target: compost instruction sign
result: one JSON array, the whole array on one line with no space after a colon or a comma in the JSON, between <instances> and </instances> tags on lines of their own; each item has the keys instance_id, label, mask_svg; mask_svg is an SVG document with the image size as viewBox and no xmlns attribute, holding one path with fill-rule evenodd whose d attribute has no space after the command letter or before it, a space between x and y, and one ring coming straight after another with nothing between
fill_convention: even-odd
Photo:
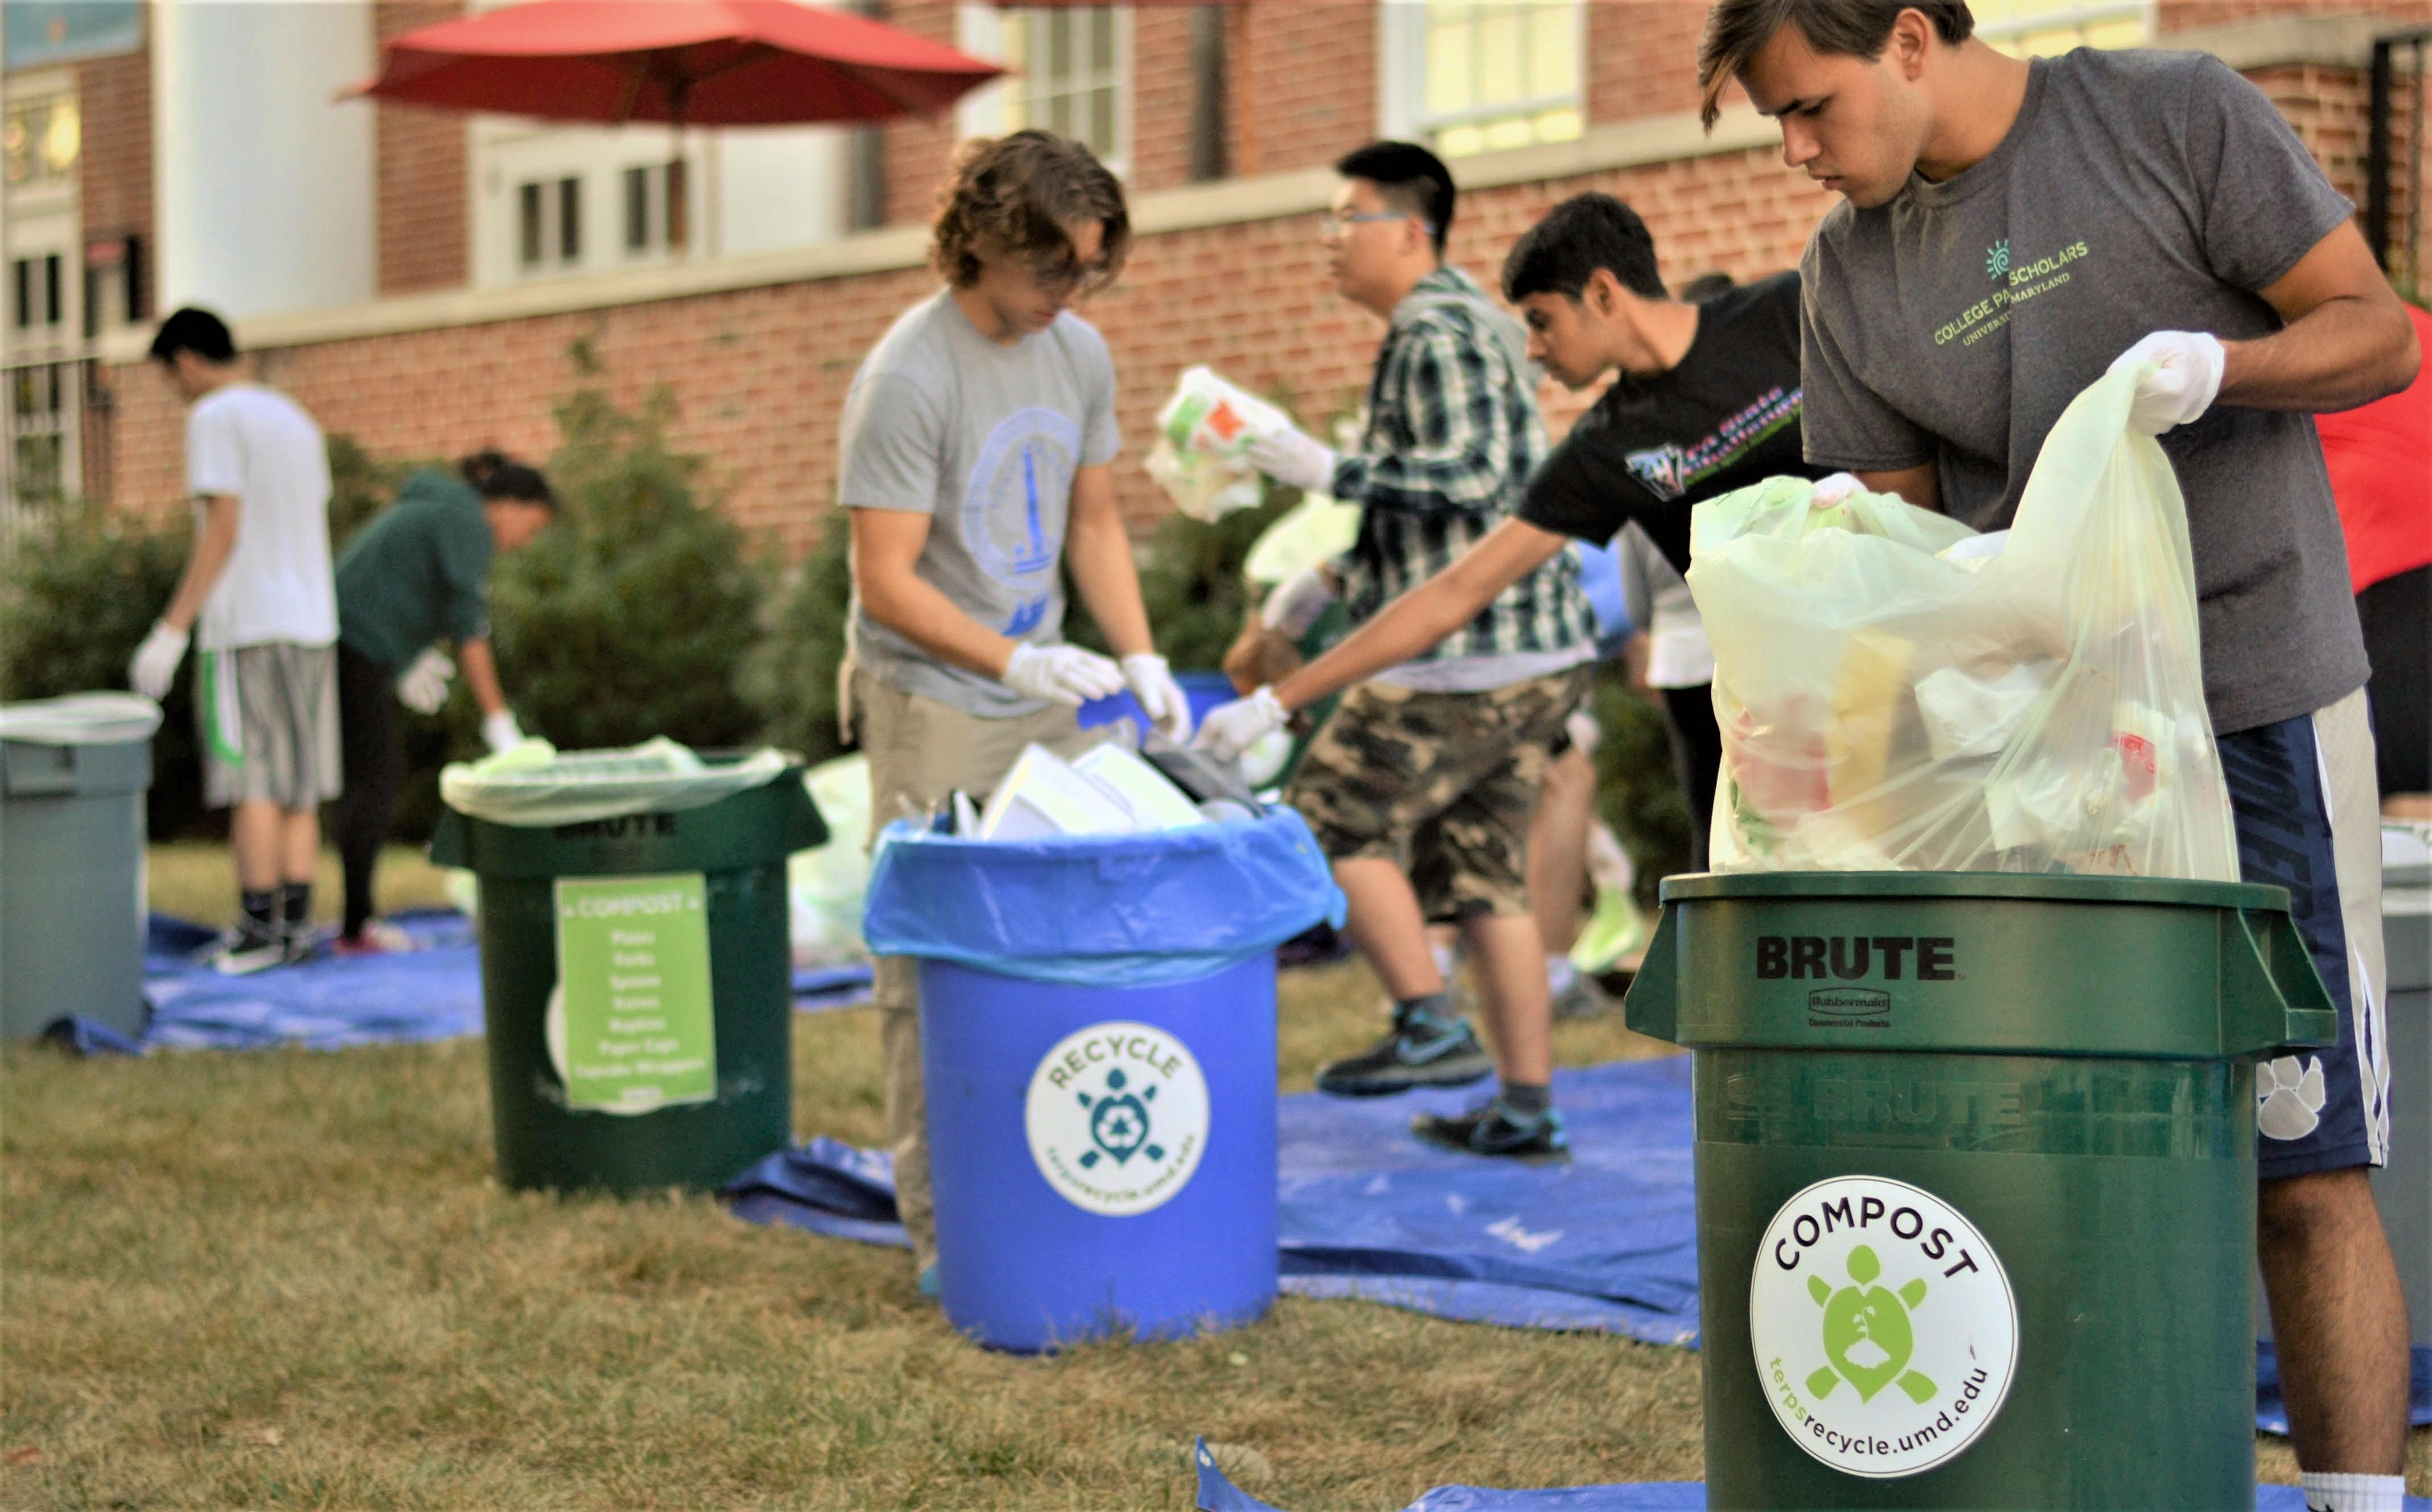
<instances>
[{"instance_id":1,"label":"compost instruction sign","mask_svg":"<svg viewBox=\"0 0 2432 1512\"><path fill-rule=\"evenodd\" d=\"M558 879L554 884L558 967L565 1022L564 1073L568 1106L630 1114L714 1099L717 1070L703 874Z\"/></svg>"},{"instance_id":2,"label":"compost instruction sign","mask_svg":"<svg viewBox=\"0 0 2432 1512\"><path fill-rule=\"evenodd\" d=\"M1885 1178L1852 1176L1821 1181L1797 1193L1779 1210L1763 1235L1751 1280L1748 1320L1759 1380L1782 1428L1804 1452L1835 1470L1868 1479L1917 1474L1958 1454L1988 1427L2004 1403L2016 1373L2018 1326L2015 1299L2001 1263L1983 1235L1957 1210L1922 1188Z\"/></svg>"}]
</instances>

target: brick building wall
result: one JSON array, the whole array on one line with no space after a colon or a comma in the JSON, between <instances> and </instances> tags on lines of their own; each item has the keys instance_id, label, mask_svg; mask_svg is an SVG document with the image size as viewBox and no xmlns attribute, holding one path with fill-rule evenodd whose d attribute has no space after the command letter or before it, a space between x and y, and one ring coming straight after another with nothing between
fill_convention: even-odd
<instances>
[{"instance_id":1,"label":"brick building wall","mask_svg":"<svg viewBox=\"0 0 2432 1512\"><path fill-rule=\"evenodd\" d=\"M136 236L149 251L154 243L153 143L149 52L140 50L85 61L76 67L82 143L78 169L78 198L83 236L88 243ZM143 307L149 310L152 257L146 256L143 274L145 283Z\"/></svg>"},{"instance_id":2,"label":"brick building wall","mask_svg":"<svg viewBox=\"0 0 2432 1512\"><path fill-rule=\"evenodd\" d=\"M466 117L456 112L383 103L376 103L376 188L378 291L381 296L464 286L469 278L469 131ZM462 15L464 0L377 0L374 15L378 39L383 42L402 32Z\"/></svg>"},{"instance_id":3,"label":"brick building wall","mask_svg":"<svg viewBox=\"0 0 2432 1512\"><path fill-rule=\"evenodd\" d=\"M549 404L576 385L566 349L583 336L604 365L609 391L632 404L663 381L680 397L682 444L711 457L735 518L798 555L816 540L833 497L836 431L844 394L862 355L902 310L935 287L923 271L904 270L544 317L301 346L260 354L263 378L295 395L330 432L346 432L382 457L453 455L485 445L540 457L555 443ZM1085 311L1106 334L1119 368L1119 415L1128 445L1117 471L1125 512L1143 528L1166 509L1140 464L1157 412L1181 367L1205 361L1252 388L1284 385L1313 425L1357 405L1381 325L1330 294L1313 216L1291 216L1142 238L1123 282ZM1466 197L1449 252L1491 287L1509 244L1554 201L1591 187L1620 194L1644 210L1674 281L1716 268L1745 277L1790 266L1827 197L1762 149L1481 192ZM132 367L121 371L117 458L121 499L129 507L165 511L178 504L181 423L175 396L157 376ZM1548 393L1549 413L1564 423L1585 401Z\"/></svg>"},{"instance_id":4,"label":"brick building wall","mask_svg":"<svg viewBox=\"0 0 2432 1512\"><path fill-rule=\"evenodd\" d=\"M664 381L680 400L680 441L710 457L735 518L800 554L831 516L836 428L845 389L863 354L902 309L934 286L923 270L904 269L553 315L300 346L264 354L265 377L295 393L326 425L389 457L449 455L488 444L537 457L554 445L549 402L575 385L566 348L583 336L605 365L608 388L629 404ZM1142 236L1123 282L1084 311L1107 336L1120 374L1119 413L1129 444L1118 475L1125 512L1143 528L1166 508L1139 465L1154 416L1179 368L1204 361L1254 389L1282 385L1313 426L1357 404L1380 327L1329 293L1313 216L1304 214ZM1649 221L1670 282L1718 270L1744 279L1789 267L1831 197L1782 167L1776 149L1763 147L1466 193L1450 253L1492 289L1504 250L1550 204L1588 187L1628 198ZM1255 110L1230 101L1236 173L1246 134L1262 173L1322 165L1376 132L1378 36L1373 5L1259 5L1227 24L1234 92L1255 92ZM1693 51L1702 0L1634 0L1590 9L1587 88L1592 126L1694 105ZM1136 11L1135 188L1149 193L1187 178L1191 92L1188 18L1181 11ZM177 501L179 417L164 384L135 368L122 370L114 431L116 497L134 508L169 509ZM2255 74L2347 193L2360 195L2364 84L2358 71L2306 66ZM954 139L951 121L885 126L889 214L897 222L923 220ZM889 22L951 42L954 16L950 0L894 0ZM2164 0L2165 24L2212 19L2226 0ZM1586 401L1548 389L1548 415L1561 428Z\"/></svg>"}]
</instances>

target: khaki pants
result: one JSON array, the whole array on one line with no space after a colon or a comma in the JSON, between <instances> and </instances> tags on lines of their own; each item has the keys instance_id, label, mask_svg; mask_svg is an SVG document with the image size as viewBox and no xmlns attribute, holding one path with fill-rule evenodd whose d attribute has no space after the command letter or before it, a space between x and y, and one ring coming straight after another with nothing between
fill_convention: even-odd
<instances>
[{"instance_id":1,"label":"khaki pants","mask_svg":"<svg viewBox=\"0 0 2432 1512\"><path fill-rule=\"evenodd\" d=\"M856 671L850 678L851 714L869 763L871 787L871 842L889 821L930 815L958 787L982 803L1026 745L1036 743L1066 756L1099 743L1111 731L1079 730L1073 710L1057 705L1028 715L986 718L893 688ZM900 1214L915 1251L916 1269L924 1269L936 1260L935 1228L928 1164L916 962L906 957L880 957L875 962L875 1000L880 1012L887 1119Z\"/></svg>"}]
</instances>

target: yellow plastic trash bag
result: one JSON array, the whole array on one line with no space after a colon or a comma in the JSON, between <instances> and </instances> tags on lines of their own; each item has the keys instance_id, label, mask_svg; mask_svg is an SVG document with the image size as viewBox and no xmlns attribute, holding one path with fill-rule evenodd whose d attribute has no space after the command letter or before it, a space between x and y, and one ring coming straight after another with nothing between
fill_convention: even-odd
<instances>
[{"instance_id":1,"label":"yellow plastic trash bag","mask_svg":"<svg viewBox=\"0 0 2432 1512\"><path fill-rule=\"evenodd\" d=\"M2048 435L2009 531L1985 536L1892 496L1859 493L1818 509L1811 483L1780 478L1698 506L1693 513L1690 584L1713 643L1724 764L1710 836L1714 870L1991 870L2238 879L2232 815L2203 697L2194 577L2183 497L2160 446L2125 426L2135 373L2111 374L2076 397Z\"/></svg>"}]
</instances>

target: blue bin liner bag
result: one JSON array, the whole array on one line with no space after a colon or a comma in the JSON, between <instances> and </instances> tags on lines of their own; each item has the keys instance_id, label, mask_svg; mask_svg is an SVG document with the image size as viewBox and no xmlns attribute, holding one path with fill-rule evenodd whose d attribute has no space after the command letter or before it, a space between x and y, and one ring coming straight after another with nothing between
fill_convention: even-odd
<instances>
[{"instance_id":1,"label":"blue bin liner bag","mask_svg":"<svg viewBox=\"0 0 2432 1512\"><path fill-rule=\"evenodd\" d=\"M1196 980L1292 938L1322 920L1341 926L1346 906L1324 856L1298 813L1278 807L1262 817L1142 834L989 843L941 834L899 820L882 832L869 887L863 932L874 954L927 957L1036 982L1096 987L1148 987Z\"/></svg>"}]
</instances>

